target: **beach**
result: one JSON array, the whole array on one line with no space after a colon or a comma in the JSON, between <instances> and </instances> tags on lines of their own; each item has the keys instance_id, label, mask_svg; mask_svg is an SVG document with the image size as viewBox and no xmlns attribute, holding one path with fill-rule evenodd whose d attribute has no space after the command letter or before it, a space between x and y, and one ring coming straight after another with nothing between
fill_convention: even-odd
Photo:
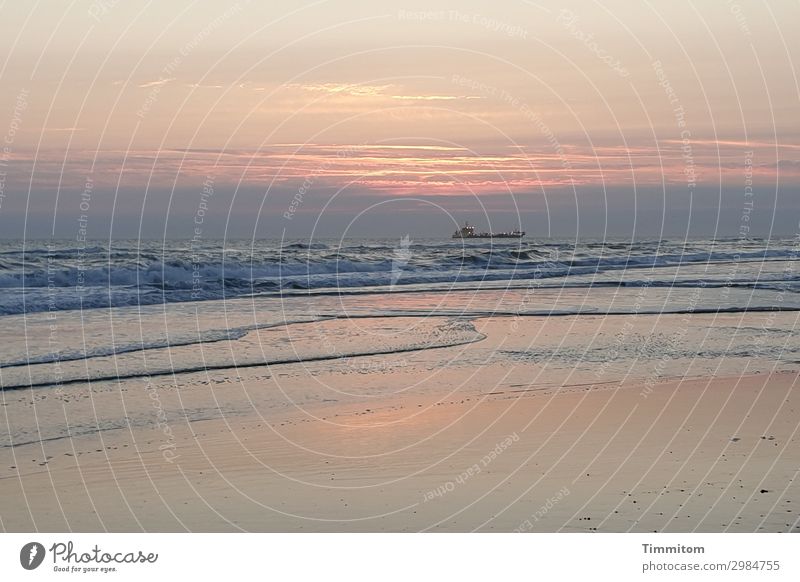
<instances>
[{"instance_id":1,"label":"beach","mask_svg":"<svg viewBox=\"0 0 800 582\"><path fill-rule=\"evenodd\" d=\"M369 313L364 297L336 298L347 314L292 323L254 326L233 337L91 358L44 362L24 369L39 387L5 389L2 403L7 432L0 454L1 527L7 531L244 531L721 532L798 531L798 426L797 311L767 309L768 296L751 292L751 310L708 312L705 296L692 289L671 298L671 312L655 313L647 307L664 299L656 287L591 291L593 301L616 308L582 314L554 309L577 299L561 289L557 300L526 289L380 295L381 313ZM243 317L257 302L251 298L223 303L230 321L246 327ZM164 311L186 309L186 303L152 307L163 325L174 326ZM28 314L26 324L30 337L49 314ZM3 382L19 384L20 368L4 370ZM550 303L553 314L538 314L539 301ZM118 379L110 379L104 359L114 364ZM187 360L209 364L182 371ZM227 367L224 353L244 365ZM137 371L144 354L149 373ZM215 309L207 302L194 304L194 309ZM92 323L84 324L84 334L92 338ZM60 321L66 327L71 313L64 312ZM396 309L387 313L387 296ZM114 316L124 322L125 308Z\"/></svg>"}]
</instances>

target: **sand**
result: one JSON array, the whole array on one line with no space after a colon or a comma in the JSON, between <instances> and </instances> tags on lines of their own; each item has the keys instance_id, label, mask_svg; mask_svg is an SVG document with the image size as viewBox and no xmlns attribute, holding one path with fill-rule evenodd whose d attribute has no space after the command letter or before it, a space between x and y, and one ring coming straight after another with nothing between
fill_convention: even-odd
<instances>
[{"instance_id":1,"label":"sand","mask_svg":"<svg viewBox=\"0 0 800 582\"><path fill-rule=\"evenodd\" d=\"M709 532L800 531L800 446L800 388L797 370L713 375L610 381L599 376L554 378L505 370L489 365L458 367L437 374L381 368L330 379L357 389L382 388L380 398L354 398L231 415L211 419L104 431L93 434L0 449L0 526L6 531L421 531ZM490 317L477 325L487 341L443 350L467 356L504 336L510 320ZM255 374L241 378L245 394L267 389L278 378ZM424 381L444 386L441 391L407 389Z\"/></svg>"}]
</instances>

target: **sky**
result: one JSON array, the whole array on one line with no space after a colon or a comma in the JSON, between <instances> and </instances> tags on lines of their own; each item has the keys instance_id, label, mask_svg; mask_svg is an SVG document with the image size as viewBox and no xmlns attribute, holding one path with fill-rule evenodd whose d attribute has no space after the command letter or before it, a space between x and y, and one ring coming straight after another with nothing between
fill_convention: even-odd
<instances>
[{"instance_id":1,"label":"sky","mask_svg":"<svg viewBox=\"0 0 800 582\"><path fill-rule=\"evenodd\" d=\"M404 1L231 2L197 1L39 0L0 7L0 236L6 238L295 238L357 236L446 236L464 220L495 231L521 227L534 237L694 237L795 236L800 230L800 87L797 76L800 40L796 32L800 6L796 1L725 0L660 2Z\"/></svg>"}]
</instances>

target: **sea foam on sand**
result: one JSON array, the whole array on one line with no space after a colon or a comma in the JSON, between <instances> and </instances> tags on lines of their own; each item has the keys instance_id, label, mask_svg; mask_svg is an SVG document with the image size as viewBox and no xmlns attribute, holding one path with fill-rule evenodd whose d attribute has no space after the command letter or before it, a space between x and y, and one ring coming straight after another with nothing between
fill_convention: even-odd
<instances>
[{"instance_id":1,"label":"sea foam on sand","mask_svg":"<svg viewBox=\"0 0 800 582\"><path fill-rule=\"evenodd\" d=\"M667 342L650 345L655 354L620 360L604 367L589 357L581 367L566 363L563 354L539 351L555 336L564 349L591 345L591 336L618 335L624 322L613 317L567 318L490 317L475 320L476 331L486 339L462 345L367 358L361 364L314 362L178 375L176 384L148 388L144 378L133 378L101 388L64 387L63 393L106 416L126 405L150 412L157 421L109 428L73 437L38 441L32 428L28 443L0 450L0 497L3 501L2 524L7 531L184 531L670 531L798 531L799 404L797 366L763 357L679 357L659 367L659 353L678 354ZM10 428L36 408L41 422L64 420L64 402L35 391L5 393L4 407ZM757 328L764 314L691 315L684 342L702 347L695 336L731 325ZM672 337L684 325L680 316L639 316L626 345L648 327ZM773 326L791 325L796 315L787 312L771 319ZM192 416L194 410L216 410L216 415Z\"/></svg>"}]
</instances>

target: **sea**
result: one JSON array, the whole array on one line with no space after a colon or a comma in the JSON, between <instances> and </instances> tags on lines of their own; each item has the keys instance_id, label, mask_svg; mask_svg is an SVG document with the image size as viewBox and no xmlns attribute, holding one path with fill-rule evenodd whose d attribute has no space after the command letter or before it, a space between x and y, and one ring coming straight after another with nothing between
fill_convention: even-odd
<instances>
[{"instance_id":1,"label":"sea","mask_svg":"<svg viewBox=\"0 0 800 582\"><path fill-rule=\"evenodd\" d=\"M687 363L707 362L707 370L719 369L719 362L735 361L768 371L771 366L792 366L800 360L797 315L800 310L800 242L794 238L699 240L414 239L406 236L385 239L212 241L148 240L95 241L87 245L55 239L0 242L0 387L6 412L0 447L144 424L202 419L298 403L310 404L381 394L380 383L355 395L334 394L306 380L330 374L352 373L351 385L376 375L387 377L401 368L493 365L555 367L575 382L575 370L587 371L582 380L597 378L601 366L604 381L641 376L671 377L685 372ZM498 317L531 326L569 320L565 333L543 334L515 345L516 327L508 327L508 346L470 352L472 361L441 360L447 349L486 341L479 322ZM192 387L225 385L231 392L244 371L261 379L296 378L292 395L270 389L221 402L219 397L189 398ZM612 320L619 323L607 335L586 332ZM625 321L648 322L646 327L627 334ZM164 406L163 415L152 415L151 402ZM138 399L133 397L134 386L145 386ZM658 368L668 350L670 361Z\"/></svg>"}]
</instances>

